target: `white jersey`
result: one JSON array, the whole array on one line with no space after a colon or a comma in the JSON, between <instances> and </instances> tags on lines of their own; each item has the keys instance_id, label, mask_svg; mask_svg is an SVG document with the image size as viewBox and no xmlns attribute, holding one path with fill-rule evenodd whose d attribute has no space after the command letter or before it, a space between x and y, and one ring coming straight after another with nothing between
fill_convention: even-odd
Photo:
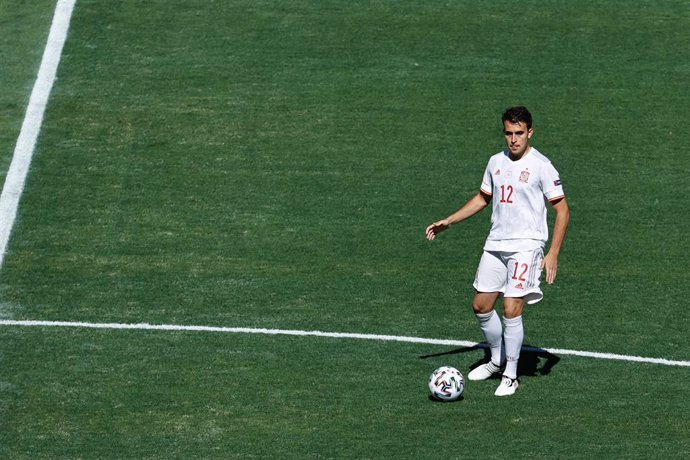
<instances>
[{"instance_id":1,"label":"white jersey","mask_svg":"<svg viewBox=\"0 0 690 460\"><path fill-rule=\"evenodd\" d=\"M482 181L481 192L492 196L492 211L491 228L483 250L514 252L543 248L548 238L546 201L554 201L564 197L564 193L558 173L548 158L532 147L518 161L512 161L507 150L494 154L490 159Z\"/></svg>"}]
</instances>

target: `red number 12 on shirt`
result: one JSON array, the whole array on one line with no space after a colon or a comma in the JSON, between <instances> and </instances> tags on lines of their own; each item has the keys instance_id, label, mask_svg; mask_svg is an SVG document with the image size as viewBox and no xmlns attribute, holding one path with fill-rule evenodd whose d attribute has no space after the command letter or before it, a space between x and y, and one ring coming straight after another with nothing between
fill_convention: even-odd
<instances>
[{"instance_id":1,"label":"red number 12 on shirt","mask_svg":"<svg viewBox=\"0 0 690 460\"><path fill-rule=\"evenodd\" d=\"M513 189L512 185L504 186L506 185L502 185L500 186L501 190L501 198L500 202L503 203L513 203L512 199ZM507 191L507 195L506 197L506 193Z\"/></svg>"}]
</instances>

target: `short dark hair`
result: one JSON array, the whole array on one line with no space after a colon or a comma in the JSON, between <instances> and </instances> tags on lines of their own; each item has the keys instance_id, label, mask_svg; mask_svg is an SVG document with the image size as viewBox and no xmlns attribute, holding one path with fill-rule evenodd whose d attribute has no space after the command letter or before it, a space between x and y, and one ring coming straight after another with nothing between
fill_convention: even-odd
<instances>
[{"instance_id":1,"label":"short dark hair","mask_svg":"<svg viewBox=\"0 0 690 460\"><path fill-rule=\"evenodd\" d=\"M532 115L526 107L522 106L514 106L506 109L502 116L502 122L508 121L511 123L517 124L523 121L529 130L532 126Z\"/></svg>"}]
</instances>

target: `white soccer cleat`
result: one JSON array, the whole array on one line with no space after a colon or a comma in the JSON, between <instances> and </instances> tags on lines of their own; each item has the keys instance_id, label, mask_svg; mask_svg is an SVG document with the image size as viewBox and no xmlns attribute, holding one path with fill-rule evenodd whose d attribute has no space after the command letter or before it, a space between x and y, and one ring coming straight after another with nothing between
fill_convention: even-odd
<instances>
[{"instance_id":1,"label":"white soccer cleat","mask_svg":"<svg viewBox=\"0 0 690 460\"><path fill-rule=\"evenodd\" d=\"M491 361L489 362L479 366L468 373L467 377L469 381L470 380L477 381L486 380L502 371L501 367L497 366Z\"/></svg>"},{"instance_id":2,"label":"white soccer cleat","mask_svg":"<svg viewBox=\"0 0 690 460\"><path fill-rule=\"evenodd\" d=\"M496 396L509 396L514 394L518 388L519 384L517 379L513 379L507 376L503 376L500 384L496 390L495 393Z\"/></svg>"}]
</instances>

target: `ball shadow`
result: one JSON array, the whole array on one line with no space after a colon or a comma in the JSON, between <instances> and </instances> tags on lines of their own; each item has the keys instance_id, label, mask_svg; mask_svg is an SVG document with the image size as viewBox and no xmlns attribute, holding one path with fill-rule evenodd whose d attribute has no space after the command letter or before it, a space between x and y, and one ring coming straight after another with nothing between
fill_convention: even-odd
<instances>
[{"instance_id":1,"label":"ball shadow","mask_svg":"<svg viewBox=\"0 0 690 460\"><path fill-rule=\"evenodd\" d=\"M432 395L429 395L428 398L431 401L437 403L447 404L459 402L463 401L465 398L463 393L458 399L452 400L443 400L436 398Z\"/></svg>"}]
</instances>

